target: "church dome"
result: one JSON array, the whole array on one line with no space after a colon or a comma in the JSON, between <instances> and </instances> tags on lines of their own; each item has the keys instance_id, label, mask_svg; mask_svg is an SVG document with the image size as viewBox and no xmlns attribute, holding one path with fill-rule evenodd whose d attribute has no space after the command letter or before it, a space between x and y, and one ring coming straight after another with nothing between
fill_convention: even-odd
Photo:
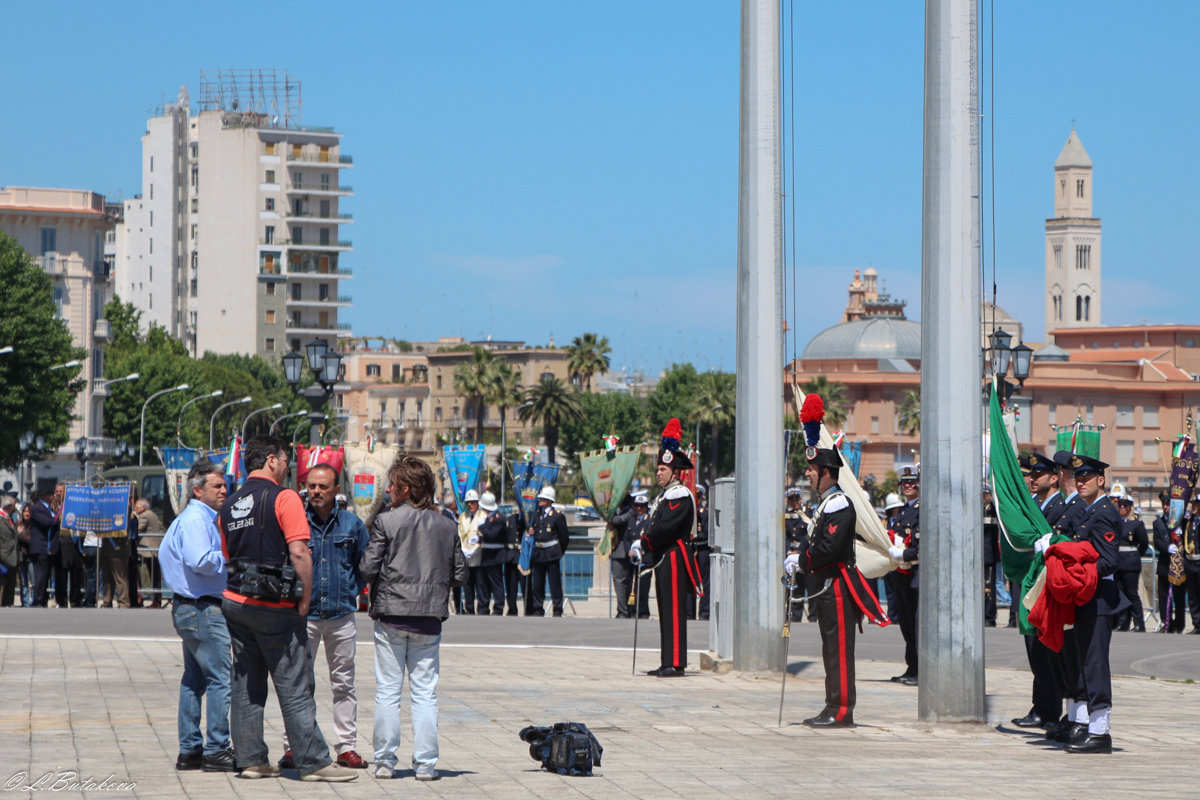
<instances>
[{"instance_id":1,"label":"church dome","mask_svg":"<svg viewBox=\"0 0 1200 800\"><path fill-rule=\"evenodd\" d=\"M898 317L869 317L833 326L817 334L806 346L802 355L802 359L869 359L882 358L921 359L921 331L919 323Z\"/></svg>"}]
</instances>

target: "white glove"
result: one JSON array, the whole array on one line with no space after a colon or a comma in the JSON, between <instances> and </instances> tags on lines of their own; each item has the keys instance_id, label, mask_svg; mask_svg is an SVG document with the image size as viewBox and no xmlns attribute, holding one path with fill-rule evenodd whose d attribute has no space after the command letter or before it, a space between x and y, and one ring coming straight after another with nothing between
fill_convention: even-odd
<instances>
[{"instance_id":1,"label":"white glove","mask_svg":"<svg viewBox=\"0 0 1200 800\"><path fill-rule=\"evenodd\" d=\"M480 537L476 536L472 536L468 538L468 544L473 547L478 546L480 542Z\"/></svg>"},{"instance_id":2,"label":"white glove","mask_svg":"<svg viewBox=\"0 0 1200 800\"><path fill-rule=\"evenodd\" d=\"M1178 547L1174 544L1170 544L1168 548L1168 552L1171 556L1178 552Z\"/></svg>"},{"instance_id":3,"label":"white glove","mask_svg":"<svg viewBox=\"0 0 1200 800\"><path fill-rule=\"evenodd\" d=\"M629 548L628 553L629 559L635 563L641 563L642 557L642 545L641 540L636 540Z\"/></svg>"},{"instance_id":4,"label":"white glove","mask_svg":"<svg viewBox=\"0 0 1200 800\"><path fill-rule=\"evenodd\" d=\"M893 546L888 549L889 554L893 559L898 561L902 560L902 557L904 552L904 548L899 546Z\"/></svg>"},{"instance_id":5,"label":"white glove","mask_svg":"<svg viewBox=\"0 0 1200 800\"><path fill-rule=\"evenodd\" d=\"M1051 533L1047 533L1034 542L1034 548L1035 552L1040 554L1045 553L1049 546L1052 535Z\"/></svg>"},{"instance_id":6,"label":"white glove","mask_svg":"<svg viewBox=\"0 0 1200 800\"><path fill-rule=\"evenodd\" d=\"M799 553L789 553L785 559L784 564L784 571L787 576L792 576L795 572L799 570Z\"/></svg>"}]
</instances>

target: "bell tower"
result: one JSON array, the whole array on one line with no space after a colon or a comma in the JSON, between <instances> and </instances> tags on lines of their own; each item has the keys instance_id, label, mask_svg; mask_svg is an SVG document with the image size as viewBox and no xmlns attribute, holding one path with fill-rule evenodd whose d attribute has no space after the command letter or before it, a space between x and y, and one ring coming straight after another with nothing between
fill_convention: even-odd
<instances>
[{"instance_id":1,"label":"bell tower","mask_svg":"<svg viewBox=\"0 0 1200 800\"><path fill-rule=\"evenodd\" d=\"M1092 163L1074 128L1054 165L1054 217L1045 221L1046 246L1045 261L1046 288L1045 307L1046 337L1048 342L1053 341L1052 330L1063 328L1096 327L1101 326L1101 220L1093 216Z\"/></svg>"}]
</instances>

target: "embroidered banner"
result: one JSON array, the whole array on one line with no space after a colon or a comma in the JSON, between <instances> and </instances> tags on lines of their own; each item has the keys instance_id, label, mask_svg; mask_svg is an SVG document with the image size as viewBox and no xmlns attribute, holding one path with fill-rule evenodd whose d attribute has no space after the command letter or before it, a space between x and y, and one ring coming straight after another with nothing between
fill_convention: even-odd
<instances>
[{"instance_id":1,"label":"embroidered banner","mask_svg":"<svg viewBox=\"0 0 1200 800\"><path fill-rule=\"evenodd\" d=\"M485 445L473 445L469 446L444 446L443 451L451 486L455 495L457 509L460 514L465 510L464 498L467 491L477 487L483 467L485 455Z\"/></svg>"},{"instance_id":2,"label":"embroidered banner","mask_svg":"<svg viewBox=\"0 0 1200 800\"><path fill-rule=\"evenodd\" d=\"M536 495L546 486L554 486L560 467L556 464L539 463L531 461L524 461L512 466L513 485L515 497L523 518L529 520L537 505Z\"/></svg>"},{"instance_id":3,"label":"embroidered banner","mask_svg":"<svg viewBox=\"0 0 1200 800\"><path fill-rule=\"evenodd\" d=\"M615 514L631 485L641 453L641 446L636 446L581 454L579 458L581 475L586 489L597 511L607 523Z\"/></svg>"},{"instance_id":4,"label":"embroidered banner","mask_svg":"<svg viewBox=\"0 0 1200 800\"><path fill-rule=\"evenodd\" d=\"M90 531L102 536L108 535L126 536L130 499L130 483L120 483L95 487L84 485L67 485L62 512L62 528L77 531Z\"/></svg>"},{"instance_id":5,"label":"embroidered banner","mask_svg":"<svg viewBox=\"0 0 1200 800\"><path fill-rule=\"evenodd\" d=\"M349 498L349 509L365 522L378 511L386 496L387 473L399 452L398 445L387 445L376 442L348 443L344 445L345 463L349 484L343 491Z\"/></svg>"}]
</instances>

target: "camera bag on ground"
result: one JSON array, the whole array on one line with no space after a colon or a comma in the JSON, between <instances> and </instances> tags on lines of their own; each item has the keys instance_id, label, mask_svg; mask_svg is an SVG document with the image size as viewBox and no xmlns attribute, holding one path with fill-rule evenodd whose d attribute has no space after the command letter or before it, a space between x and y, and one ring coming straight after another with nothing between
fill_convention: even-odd
<instances>
[{"instance_id":1,"label":"camera bag on ground","mask_svg":"<svg viewBox=\"0 0 1200 800\"><path fill-rule=\"evenodd\" d=\"M549 771L564 775L592 775L592 768L601 766L603 749L595 737L584 724L575 722L560 722L548 727L530 726L523 729L519 735L522 740L530 744L530 756Z\"/></svg>"}]
</instances>

